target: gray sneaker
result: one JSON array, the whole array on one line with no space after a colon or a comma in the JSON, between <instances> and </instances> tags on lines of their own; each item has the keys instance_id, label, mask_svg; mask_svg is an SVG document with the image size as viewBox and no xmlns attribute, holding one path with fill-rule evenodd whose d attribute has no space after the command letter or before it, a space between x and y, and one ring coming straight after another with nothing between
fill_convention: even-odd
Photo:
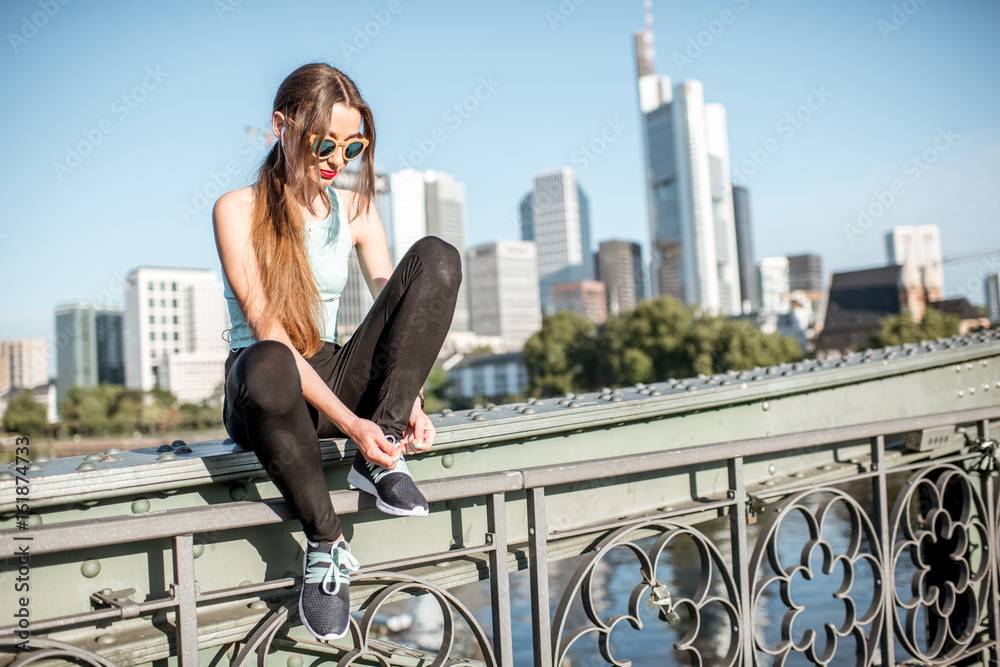
<instances>
[{"instance_id":1,"label":"gray sneaker","mask_svg":"<svg viewBox=\"0 0 1000 667\"><path fill-rule=\"evenodd\" d=\"M349 593L350 573L360 570L360 564L352 554L348 543L342 538L335 543L307 541L303 564L303 580L299 604L300 617L307 630L318 639L325 640L339 639L348 633L350 618L350 597Z\"/></svg>"},{"instance_id":2,"label":"gray sneaker","mask_svg":"<svg viewBox=\"0 0 1000 667\"><path fill-rule=\"evenodd\" d=\"M416 485L401 454L394 469L390 470L367 461L359 450L355 455L352 466L347 478L349 484L376 497L376 506L385 513L397 516L427 516L430 508L425 498ZM394 442L396 437L389 435L390 442Z\"/></svg>"}]
</instances>

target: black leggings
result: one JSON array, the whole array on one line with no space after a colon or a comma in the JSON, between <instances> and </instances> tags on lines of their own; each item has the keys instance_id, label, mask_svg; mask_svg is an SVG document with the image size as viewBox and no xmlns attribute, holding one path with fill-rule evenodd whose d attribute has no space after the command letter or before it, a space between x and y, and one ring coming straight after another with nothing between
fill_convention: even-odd
<instances>
[{"instance_id":1,"label":"black leggings","mask_svg":"<svg viewBox=\"0 0 1000 667\"><path fill-rule=\"evenodd\" d=\"M355 415L372 421L399 440L407 427L413 404L436 359L452 321L462 274L460 255L454 247L434 236L419 239L400 261L359 328L343 347L327 341L308 361L335 394ZM331 421L305 400L293 353L281 342L264 339L231 353L226 363L224 424L232 440L254 451L274 483L301 522L307 539L332 541L343 529L330 500L321 458L319 438L345 437Z\"/></svg>"}]
</instances>

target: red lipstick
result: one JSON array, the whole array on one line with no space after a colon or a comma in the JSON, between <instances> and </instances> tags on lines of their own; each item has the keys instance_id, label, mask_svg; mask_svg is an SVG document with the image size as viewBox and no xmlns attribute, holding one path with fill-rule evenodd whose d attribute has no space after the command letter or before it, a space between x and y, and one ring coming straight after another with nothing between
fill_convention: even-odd
<instances>
[{"instance_id":1,"label":"red lipstick","mask_svg":"<svg viewBox=\"0 0 1000 667\"><path fill-rule=\"evenodd\" d=\"M322 177L327 179L331 179L339 172L332 172L323 170L319 170Z\"/></svg>"}]
</instances>

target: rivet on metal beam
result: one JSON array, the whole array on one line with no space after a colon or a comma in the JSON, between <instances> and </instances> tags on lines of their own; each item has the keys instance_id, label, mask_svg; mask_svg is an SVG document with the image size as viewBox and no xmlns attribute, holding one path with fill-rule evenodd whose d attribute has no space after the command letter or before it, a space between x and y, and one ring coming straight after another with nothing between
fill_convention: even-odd
<instances>
[{"instance_id":1,"label":"rivet on metal beam","mask_svg":"<svg viewBox=\"0 0 1000 667\"><path fill-rule=\"evenodd\" d=\"M79 465L76 469L78 471L83 471L96 470L97 468L96 464L89 462L85 461Z\"/></svg>"},{"instance_id":2,"label":"rivet on metal beam","mask_svg":"<svg viewBox=\"0 0 1000 667\"><path fill-rule=\"evenodd\" d=\"M962 398L964 395L964 391L960 390L958 392L958 398Z\"/></svg>"},{"instance_id":3,"label":"rivet on metal beam","mask_svg":"<svg viewBox=\"0 0 1000 667\"><path fill-rule=\"evenodd\" d=\"M767 470L768 474L773 475L775 474L777 470L776 466L773 463L768 466Z\"/></svg>"},{"instance_id":4,"label":"rivet on metal beam","mask_svg":"<svg viewBox=\"0 0 1000 667\"><path fill-rule=\"evenodd\" d=\"M87 559L81 565L81 573L88 578L94 578L101 572L101 563L95 559Z\"/></svg>"},{"instance_id":5,"label":"rivet on metal beam","mask_svg":"<svg viewBox=\"0 0 1000 667\"><path fill-rule=\"evenodd\" d=\"M454 466L455 460L454 455L449 453L444 455L441 459L441 464L446 468L450 468Z\"/></svg>"},{"instance_id":6,"label":"rivet on metal beam","mask_svg":"<svg viewBox=\"0 0 1000 667\"><path fill-rule=\"evenodd\" d=\"M192 548L192 552L193 558L198 558L203 555L206 546L202 543L195 543Z\"/></svg>"},{"instance_id":7,"label":"rivet on metal beam","mask_svg":"<svg viewBox=\"0 0 1000 667\"><path fill-rule=\"evenodd\" d=\"M230 486L229 491L230 498L235 501L242 501L247 497L248 493L247 487L242 483L235 483Z\"/></svg>"},{"instance_id":8,"label":"rivet on metal beam","mask_svg":"<svg viewBox=\"0 0 1000 667\"><path fill-rule=\"evenodd\" d=\"M763 411L768 411L770 407L769 403L768 401L764 401L761 406Z\"/></svg>"},{"instance_id":9,"label":"rivet on metal beam","mask_svg":"<svg viewBox=\"0 0 1000 667\"><path fill-rule=\"evenodd\" d=\"M483 415L479 414L477 414L473 419L474 421L479 422L487 421L487 417Z\"/></svg>"},{"instance_id":10,"label":"rivet on metal beam","mask_svg":"<svg viewBox=\"0 0 1000 667\"><path fill-rule=\"evenodd\" d=\"M147 512L150 508L150 504L149 500L145 498L139 497L134 500L131 504L131 511L136 514L141 513Z\"/></svg>"},{"instance_id":11,"label":"rivet on metal beam","mask_svg":"<svg viewBox=\"0 0 1000 667\"><path fill-rule=\"evenodd\" d=\"M570 401L567 405L568 408L575 408L580 406L580 405L579 401L572 400L574 401Z\"/></svg>"},{"instance_id":12,"label":"rivet on metal beam","mask_svg":"<svg viewBox=\"0 0 1000 667\"><path fill-rule=\"evenodd\" d=\"M488 408L489 411L496 412L501 411L501 407L497 405L493 404L495 405L490 405Z\"/></svg>"},{"instance_id":13,"label":"rivet on metal beam","mask_svg":"<svg viewBox=\"0 0 1000 667\"><path fill-rule=\"evenodd\" d=\"M525 407L521 412L521 414L526 415L531 415L536 413L535 409L531 407Z\"/></svg>"},{"instance_id":14,"label":"rivet on metal beam","mask_svg":"<svg viewBox=\"0 0 1000 667\"><path fill-rule=\"evenodd\" d=\"M163 461L176 460L178 457L171 451L167 451L157 457L157 461Z\"/></svg>"},{"instance_id":15,"label":"rivet on metal beam","mask_svg":"<svg viewBox=\"0 0 1000 667\"><path fill-rule=\"evenodd\" d=\"M100 461L105 457L99 453L90 453L84 457L83 461Z\"/></svg>"},{"instance_id":16,"label":"rivet on metal beam","mask_svg":"<svg viewBox=\"0 0 1000 667\"><path fill-rule=\"evenodd\" d=\"M112 634L102 634L97 637L95 641L100 644L109 644L113 643L117 641L117 636Z\"/></svg>"},{"instance_id":17,"label":"rivet on metal beam","mask_svg":"<svg viewBox=\"0 0 1000 667\"><path fill-rule=\"evenodd\" d=\"M51 459L48 455L42 454L35 457L34 462L37 463L46 463L51 461Z\"/></svg>"}]
</instances>

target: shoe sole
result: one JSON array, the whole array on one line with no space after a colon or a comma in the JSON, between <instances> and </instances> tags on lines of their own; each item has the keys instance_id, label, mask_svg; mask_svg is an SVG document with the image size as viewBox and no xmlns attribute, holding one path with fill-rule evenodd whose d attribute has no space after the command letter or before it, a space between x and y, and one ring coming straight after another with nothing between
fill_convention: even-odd
<instances>
[{"instance_id":1,"label":"shoe sole","mask_svg":"<svg viewBox=\"0 0 1000 667\"><path fill-rule=\"evenodd\" d=\"M302 608L302 599L300 591L300 596L298 604L299 617L307 631L311 633L316 638L320 640L336 640L344 637L350 632L350 620L348 620L348 624L343 633L339 634L330 634L322 635L316 632L309 624ZM305 572L308 550L307 546L307 550L303 557L303 576ZM303 586L305 585L303 581Z\"/></svg>"},{"instance_id":2,"label":"shoe sole","mask_svg":"<svg viewBox=\"0 0 1000 667\"><path fill-rule=\"evenodd\" d=\"M347 480L350 485L375 497L377 508L385 513L396 516L427 516L429 513L429 508L417 507L410 510L389 505L380 498L372 482L352 467L348 475Z\"/></svg>"}]
</instances>

